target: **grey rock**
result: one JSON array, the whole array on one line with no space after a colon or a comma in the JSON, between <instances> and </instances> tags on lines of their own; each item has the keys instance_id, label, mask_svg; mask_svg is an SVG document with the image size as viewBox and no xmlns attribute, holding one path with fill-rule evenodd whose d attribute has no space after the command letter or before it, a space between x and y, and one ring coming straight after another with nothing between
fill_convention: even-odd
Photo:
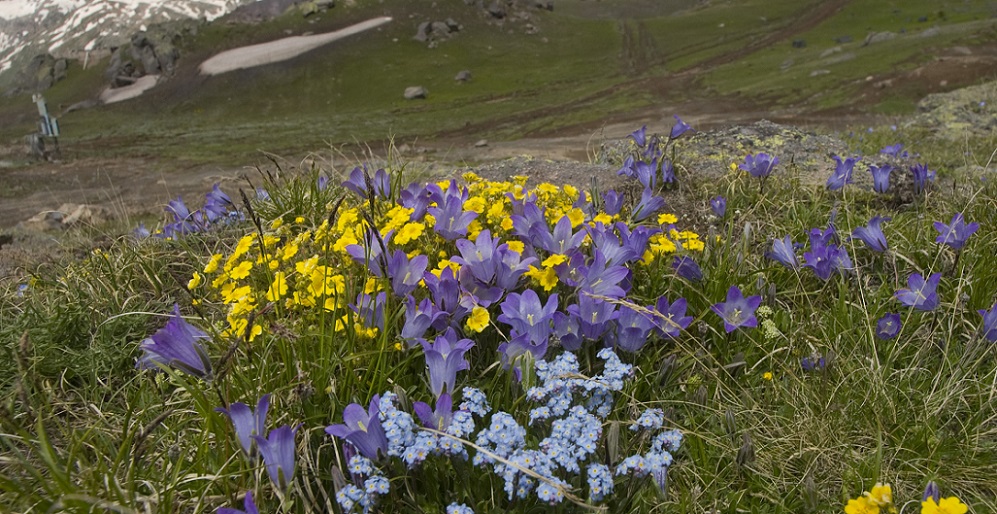
<instances>
[{"instance_id":1,"label":"grey rock","mask_svg":"<svg viewBox=\"0 0 997 514\"><path fill-rule=\"evenodd\" d=\"M466 82L470 80L472 76L470 70L460 70L455 77L455 81L462 82Z\"/></svg>"},{"instance_id":2,"label":"grey rock","mask_svg":"<svg viewBox=\"0 0 997 514\"><path fill-rule=\"evenodd\" d=\"M824 69L813 70L809 75L810 77L814 77L829 74L831 73L830 70Z\"/></svg>"},{"instance_id":3,"label":"grey rock","mask_svg":"<svg viewBox=\"0 0 997 514\"><path fill-rule=\"evenodd\" d=\"M488 141L485 139L481 139L474 144L475 147L479 148L488 146Z\"/></svg>"},{"instance_id":4,"label":"grey rock","mask_svg":"<svg viewBox=\"0 0 997 514\"><path fill-rule=\"evenodd\" d=\"M504 5L497 0L495 0L488 6L487 11L491 15L495 18L500 19L505 18L507 13Z\"/></svg>"},{"instance_id":5,"label":"grey rock","mask_svg":"<svg viewBox=\"0 0 997 514\"><path fill-rule=\"evenodd\" d=\"M848 43L853 41L853 40L852 36L848 35L842 35L844 36L839 36L835 38L834 39L835 42L839 44L843 44Z\"/></svg>"},{"instance_id":6,"label":"grey rock","mask_svg":"<svg viewBox=\"0 0 997 514\"><path fill-rule=\"evenodd\" d=\"M452 18L448 18L443 22L447 25L451 32L457 32L463 29L463 26L458 23L457 21Z\"/></svg>"},{"instance_id":7,"label":"grey rock","mask_svg":"<svg viewBox=\"0 0 997 514\"><path fill-rule=\"evenodd\" d=\"M792 47L800 49L801 48L805 48L807 45L806 41L803 39L797 39L792 41Z\"/></svg>"},{"instance_id":8,"label":"grey rock","mask_svg":"<svg viewBox=\"0 0 997 514\"><path fill-rule=\"evenodd\" d=\"M896 38L898 35L893 32L885 31L883 32L873 32L868 34L864 42L864 46L891 40Z\"/></svg>"},{"instance_id":9,"label":"grey rock","mask_svg":"<svg viewBox=\"0 0 997 514\"><path fill-rule=\"evenodd\" d=\"M829 56L835 53L838 53L842 51L842 50L841 46L834 46L836 47L832 47L825 50L820 54L820 58L824 58Z\"/></svg>"},{"instance_id":10,"label":"grey rock","mask_svg":"<svg viewBox=\"0 0 997 514\"><path fill-rule=\"evenodd\" d=\"M410 86L405 89L404 94L404 98L409 100L418 99L425 99L428 95L428 91L424 87L420 86Z\"/></svg>"},{"instance_id":11,"label":"grey rock","mask_svg":"<svg viewBox=\"0 0 997 514\"><path fill-rule=\"evenodd\" d=\"M426 21L419 24L416 34L413 38L418 41L423 42L427 41L429 38L431 23Z\"/></svg>"},{"instance_id":12,"label":"grey rock","mask_svg":"<svg viewBox=\"0 0 997 514\"><path fill-rule=\"evenodd\" d=\"M925 30L920 33L919 36L925 38L933 37L939 35L941 32L939 27L932 27Z\"/></svg>"},{"instance_id":13,"label":"grey rock","mask_svg":"<svg viewBox=\"0 0 997 514\"><path fill-rule=\"evenodd\" d=\"M444 37L448 36L451 31L449 25L444 22L437 21L431 23L431 30L433 35L437 37Z\"/></svg>"}]
</instances>

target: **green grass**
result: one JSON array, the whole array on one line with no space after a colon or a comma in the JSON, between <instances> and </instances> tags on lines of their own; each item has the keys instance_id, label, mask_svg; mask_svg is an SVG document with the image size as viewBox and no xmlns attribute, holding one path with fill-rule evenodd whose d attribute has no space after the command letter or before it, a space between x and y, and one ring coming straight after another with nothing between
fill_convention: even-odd
<instances>
[{"instance_id":1,"label":"green grass","mask_svg":"<svg viewBox=\"0 0 997 514\"><path fill-rule=\"evenodd\" d=\"M937 481L944 496L959 496L976 513L996 510L997 408L991 391L997 367L993 344L982 337L979 310L994 306L997 279L989 249L997 245L997 186L972 171L942 168L937 186L905 203L849 185L842 193L806 185L786 162L777 169L760 195L757 181L740 172L684 185L688 205L703 205L719 192L728 198L727 218L719 219L695 210L675 214L702 221L703 254L692 253L706 275L701 283L678 278L667 255L633 268L633 286L626 301L648 306L660 296L687 298L692 324L675 340L654 337L637 353L620 353L635 368L604 425L597 458L614 464L648 442L627 428L646 407L663 408L669 426L681 429L685 438L670 470L666 496L649 480L618 479L609 512L835 512L878 482L892 484L896 506L915 511L927 480ZM278 269L303 284L297 265L314 254L345 276L345 297L352 300L367 278L364 267L339 258L331 248L339 238L312 243L298 235L347 215L357 199L337 188L317 189L321 173L337 181L342 171L324 169L289 171L271 167L264 183L272 201L254 202L253 219L218 231L171 240L119 238L79 260L37 269L23 298L12 285L0 295L0 409L0 440L6 455L0 475L0 504L13 511L155 511L212 512L221 506L241 506L240 493L252 489L263 510L289 512L329 511L343 457L322 427L340 422L347 403L367 404L373 394L392 391L402 396L401 405L430 400L421 350L395 347L405 317L402 302L389 292L385 331L363 337L347 307L307 308L263 299ZM454 500L482 512L578 511L573 503L551 508L533 500L506 502L501 479L480 468L438 457L411 471L395 459L380 462L393 491L379 503L395 512L439 511ZM303 423L296 436L297 469L291 493L278 495L261 466L242 457L228 421L212 409L237 400L251 404L263 393L274 393L267 428ZM259 235L250 236L253 274L245 280L257 301L249 321L264 329L253 341L225 333L229 308L209 285L217 271L188 294L186 281L216 253L228 256L242 236L260 230L275 236L257 262ZM215 368L211 384L175 370L160 374L134 370L139 341L161 327L174 302L212 337L204 342ZM480 334L464 333L477 343L468 354L470 369L457 374L458 385L480 386L494 405L524 422L531 404L501 365L495 348L509 331L492 305L490 327ZM774 237L803 242L809 229L826 226L834 209L835 225L855 268L822 282L808 269L791 270L765 257ZM850 141L874 162L877 149L898 140L929 162L950 162L963 156L916 131L877 130ZM722 300L731 284L764 298L759 327L726 333L710 306ZM901 306L893 295L915 273L942 273L939 308L924 313ZM960 254L936 243L932 220L948 221L956 211L981 225ZM890 251L881 255L846 237L875 214L893 217L884 227ZM898 338L885 341L874 336L876 321L887 312L900 312L903 326ZM435 267L437 252L456 253L453 243L427 235L403 248L428 252ZM602 370L591 343L578 353L583 373L591 376ZM799 360L815 353L828 358L825 370L808 373ZM421 170L388 161L398 185ZM559 308L578 300L576 290L558 284ZM536 444L546 428L531 426L527 440ZM572 478L575 493L585 501L584 478ZM380 203L372 215L382 224L390 205ZM287 248L300 245L300 252L285 258ZM985 163L990 152L969 157ZM333 328L346 315L343 331Z\"/></svg>"}]
</instances>

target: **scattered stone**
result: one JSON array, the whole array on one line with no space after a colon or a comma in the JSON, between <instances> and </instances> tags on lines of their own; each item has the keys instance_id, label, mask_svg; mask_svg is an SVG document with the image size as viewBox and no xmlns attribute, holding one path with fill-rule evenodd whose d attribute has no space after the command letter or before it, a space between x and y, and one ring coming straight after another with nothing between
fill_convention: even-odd
<instances>
[{"instance_id":1,"label":"scattered stone","mask_svg":"<svg viewBox=\"0 0 997 514\"><path fill-rule=\"evenodd\" d=\"M970 48L963 46L955 46L950 49L952 53L960 55L968 56L973 54L973 52Z\"/></svg>"},{"instance_id":2,"label":"scattered stone","mask_svg":"<svg viewBox=\"0 0 997 514\"><path fill-rule=\"evenodd\" d=\"M852 36L848 35L842 35L844 36L839 36L835 38L834 39L835 42L839 44L843 44L848 43L853 41L853 40Z\"/></svg>"},{"instance_id":3,"label":"scattered stone","mask_svg":"<svg viewBox=\"0 0 997 514\"><path fill-rule=\"evenodd\" d=\"M829 74L831 73L831 71L826 69L820 69L812 71L809 75L810 77L814 77Z\"/></svg>"},{"instance_id":4,"label":"scattered stone","mask_svg":"<svg viewBox=\"0 0 997 514\"><path fill-rule=\"evenodd\" d=\"M460 70L455 77L455 81L462 82L466 82L470 80L472 76L470 70Z\"/></svg>"},{"instance_id":5,"label":"scattered stone","mask_svg":"<svg viewBox=\"0 0 997 514\"><path fill-rule=\"evenodd\" d=\"M98 205L64 203L57 210L43 211L20 224L24 229L43 231L60 230L85 224L97 224L106 221L109 215L108 209Z\"/></svg>"},{"instance_id":6,"label":"scattered stone","mask_svg":"<svg viewBox=\"0 0 997 514\"><path fill-rule=\"evenodd\" d=\"M936 36L941 33L940 28L936 26L925 30L920 33L920 37L927 38Z\"/></svg>"},{"instance_id":7,"label":"scattered stone","mask_svg":"<svg viewBox=\"0 0 997 514\"><path fill-rule=\"evenodd\" d=\"M428 91L424 87L420 86L410 86L405 89L404 94L404 98L408 100L419 99L425 99L428 95Z\"/></svg>"},{"instance_id":8,"label":"scattered stone","mask_svg":"<svg viewBox=\"0 0 997 514\"><path fill-rule=\"evenodd\" d=\"M451 32L459 32L464 27L452 18L447 18L444 22L448 27Z\"/></svg>"},{"instance_id":9,"label":"scattered stone","mask_svg":"<svg viewBox=\"0 0 997 514\"><path fill-rule=\"evenodd\" d=\"M416 35L412 38L417 41L424 42L428 41L431 29L431 22L425 21L420 23L417 29Z\"/></svg>"},{"instance_id":10,"label":"scattered stone","mask_svg":"<svg viewBox=\"0 0 997 514\"><path fill-rule=\"evenodd\" d=\"M801 49L806 47L807 45L806 41L803 39L797 39L792 41L792 47L794 48Z\"/></svg>"},{"instance_id":11,"label":"scattered stone","mask_svg":"<svg viewBox=\"0 0 997 514\"><path fill-rule=\"evenodd\" d=\"M68 62L64 59L57 59L49 54L42 54L34 57L18 76L16 90L18 92L40 92L46 90L56 83L66 78Z\"/></svg>"},{"instance_id":12,"label":"scattered stone","mask_svg":"<svg viewBox=\"0 0 997 514\"><path fill-rule=\"evenodd\" d=\"M899 35L893 32L886 31L884 32L873 32L868 34L864 42L863 46L867 46L873 44L891 40L896 38Z\"/></svg>"},{"instance_id":13,"label":"scattered stone","mask_svg":"<svg viewBox=\"0 0 997 514\"><path fill-rule=\"evenodd\" d=\"M488 13L492 15L493 17L498 19L502 19L506 17L506 10L504 5L497 0L494 0L487 8Z\"/></svg>"},{"instance_id":14,"label":"scattered stone","mask_svg":"<svg viewBox=\"0 0 997 514\"><path fill-rule=\"evenodd\" d=\"M910 123L916 126L928 128L934 134L944 139L956 141L963 141L969 133L978 136L987 136L997 133L997 81L959 89L950 92L930 94L918 103L919 113Z\"/></svg>"},{"instance_id":15,"label":"scattered stone","mask_svg":"<svg viewBox=\"0 0 997 514\"><path fill-rule=\"evenodd\" d=\"M480 148L488 146L488 142L486 139L482 139L477 141L474 145L475 147Z\"/></svg>"},{"instance_id":16,"label":"scattered stone","mask_svg":"<svg viewBox=\"0 0 997 514\"><path fill-rule=\"evenodd\" d=\"M780 70L785 71L792 67L795 63L794 59L787 59L780 64Z\"/></svg>"},{"instance_id":17,"label":"scattered stone","mask_svg":"<svg viewBox=\"0 0 997 514\"><path fill-rule=\"evenodd\" d=\"M840 46L834 46L836 47L832 47L825 50L820 54L820 58L825 58L833 54L838 53L842 51L842 47Z\"/></svg>"}]
</instances>

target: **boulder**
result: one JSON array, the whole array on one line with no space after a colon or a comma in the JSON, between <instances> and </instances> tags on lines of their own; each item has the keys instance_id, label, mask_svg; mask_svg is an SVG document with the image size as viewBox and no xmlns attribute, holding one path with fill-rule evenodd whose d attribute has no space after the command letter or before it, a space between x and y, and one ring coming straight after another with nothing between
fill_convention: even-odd
<instances>
[{"instance_id":1,"label":"boulder","mask_svg":"<svg viewBox=\"0 0 997 514\"><path fill-rule=\"evenodd\" d=\"M420 86L410 86L405 89L404 94L404 98L408 100L419 99L425 99L428 95L428 91L424 87Z\"/></svg>"},{"instance_id":2,"label":"boulder","mask_svg":"<svg viewBox=\"0 0 997 514\"><path fill-rule=\"evenodd\" d=\"M428 41L430 35L431 27L431 22L426 21L419 24L416 34L413 38L417 41L423 42Z\"/></svg>"},{"instance_id":3,"label":"boulder","mask_svg":"<svg viewBox=\"0 0 997 514\"><path fill-rule=\"evenodd\" d=\"M67 59L57 59L49 54L41 54L34 57L22 71L19 75L15 89L18 92L42 92L66 77L68 65Z\"/></svg>"},{"instance_id":4,"label":"boulder","mask_svg":"<svg viewBox=\"0 0 997 514\"><path fill-rule=\"evenodd\" d=\"M502 3L497 0L495 0L488 6L487 11L493 18L501 19L506 17L506 11L505 7Z\"/></svg>"},{"instance_id":5,"label":"boulder","mask_svg":"<svg viewBox=\"0 0 997 514\"><path fill-rule=\"evenodd\" d=\"M460 70L455 77L455 81L462 82L466 82L470 80L472 76L470 70Z\"/></svg>"},{"instance_id":6,"label":"boulder","mask_svg":"<svg viewBox=\"0 0 997 514\"><path fill-rule=\"evenodd\" d=\"M20 224L25 229L42 231L61 230L81 225L90 225L102 223L109 218L109 212L107 208L98 205L65 203L55 210L43 211Z\"/></svg>"},{"instance_id":7,"label":"boulder","mask_svg":"<svg viewBox=\"0 0 997 514\"><path fill-rule=\"evenodd\" d=\"M897 33L886 31L882 32L873 32L868 34L864 42L864 46L877 43L886 41L891 40L897 37Z\"/></svg>"}]
</instances>

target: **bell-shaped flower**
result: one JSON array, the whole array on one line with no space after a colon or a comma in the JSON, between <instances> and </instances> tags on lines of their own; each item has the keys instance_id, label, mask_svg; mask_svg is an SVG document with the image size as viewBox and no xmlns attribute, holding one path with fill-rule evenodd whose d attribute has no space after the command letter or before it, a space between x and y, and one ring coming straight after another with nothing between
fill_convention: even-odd
<instances>
[{"instance_id":1,"label":"bell-shaped flower","mask_svg":"<svg viewBox=\"0 0 997 514\"><path fill-rule=\"evenodd\" d=\"M259 511L253 499L252 491L247 491L244 500L244 510L240 510L227 507L218 508L217 514L259 514Z\"/></svg>"},{"instance_id":2,"label":"bell-shaped flower","mask_svg":"<svg viewBox=\"0 0 997 514\"><path fill-rule=\"evenodd\" d=\"M593 225L586 228L595 248L602 252L605 257L608 264L621 264L635 260L641 256L643 252L636 254L634 250L622 243L620 237L613 231L612 227L608 227L598 222ZM624 228L627 224L622 224Z\"/></svg>"},{"instance_id":3,"label":"bell-shaped flower","mask_svg":"<svg viewBox=\"0 0 997 514\"><path fill-rule=\"evenodd\" d=\"M423 348L429 373L430 389L437 398L444 392L453 393L455 386L457 372L469 369L469 363L465 357L465 353L475 345L471 339L459 339L455 330L451 327L441 335L437 337L433 343L426 341L420 341Z\"/></svg>"},{"instance_id":4,"label":"bell-shaped flower","mask_svg":"<svg viewBox=\"0 0 997 514\"><path fill-rule=\"evenodd\" d=\"M520 278L537 259L533 257L522 258L520 253L510 249L507 244L502 244L497 248L498 260L497 258L498 267L496 274L496 286L504 291L508 291L516 289Z\"/></svg>"},{"instance_id":5,"label":"bell-shaped flower","mask_svg":"<svg viewBox=\"0 0 997 514\"><path fill-rule=\"evenodd\" d=\"M515 213L509 217L513 225L513 233L522 240L528 242L535 247L544 247L543 235L549 235L549 231L543 209L537 205L535 201L524 201L521 205L522 213Z\"/></svg>"},{"instance_id":6,"label":"bell-shaped flower","mask_svg":"<svg viewBox=\"0 0 997 514\"><path fill-rule=\"evenodd\" d=\"M421 302L417 303L414 297L409 294L406 298L405 320L401 330L400 335L403 339L411 340L422 337L428 329L441 319L445 318L447 314L436 307L429 298L425 298Z\"/></svg>"},{"instance_id":7,"label":"bell-shaped flower","mask_svg":"<svg viewBox=\"0 0 997 514\"><path fill-rule=\"evenodd\" d=\"M795 246L789 235L782 239L774 239L772 249L765 254L769 258L775 260L792 269L796 269L800 267L799 261L795 252Z\"/></svg>"},{"instance_id":8,"label":"bell-shaped flower","mask_svg":"<svg viewBox=\"0 0 997 514\"><path fill-rule=\"evenodd\" d=\"M719 218L723 218L726 212L727 204L725 197L721 196L717 196L709 201L712 212Z\"/></svg>"},{"instance_id":9,"label":"bell-shaped flower","mask_svg":"<svg viewBox=\"0 0 997 514\"><path fill-rule=\"evenodd\" d=\"M684 298L680 298L671 303L666 296L661 296L656 303L655 309L659 315L656 319L658 333L665 337L676 338L690 325L693 319L691 316L686 316L687 308L687 302Z\"/></svg>"},{"instance_id":10,"label":"bell-shaped flower","mask_svg":"<svg viewBox=\"0 0 997 514\"><path fill-rule=\"evenodd\" d=\"M926 189L928 182L935 180L935 171L929 170L926 164L917 163L910 168L913 178L914 195L919 194Z\"/></svg>"},{"instance_id":11,"label":"bell-shaped flower","mask_svg":"<svg viewBox=\"0 0 997 514\"><path fill-rule=\"evenodd\" d=\"M852 234L853 237L862 241L872 250L878 252L884 252L889 248L884 234L881 227L882 222L892 220L888 217L876 216L871 219L866 227L860 227L855 229Z\"/></svg>"},{"instance_id":12,"label":"bell-shaped flower","mask_svg":"<svg viewBox=\"0 0 997 514\"><path fill-rule=\"evenodd\" d=\"M660 166L661 178L662 183L674 183L676 179L675 169L673 163L667 159L663 159Z\"/></svg>"},{"instance_id":13,"label":"bell-shaped flower","mask_svg":"<svg viewBox=\"0 0 997 514\"><path fill-rule=\"evenodd\" d=\"M458 283L460 284L462 295L460 300L462 305L469 310L473 309L476 306L487 307L501 299L504 294L504 290L498 287L494 287L475 278L470 269L466 267L462 267L458 272Z\"/></svg>"},{"instance_id":14,"label":"bell-shaped flower","mask_svg":"<svg viewBox=\"0 0 997 514\"><path fill-rule=\"evenodd\" d=\"M393 234L393 230L388 231L385 235L381 236L369 228L365 230L363 245L357 244L351 244L346 246L347 253L358 263L367 267L371 274L377 277L383 277L385 268L387 268L387 248Z\"/></svg>"},{"instance_id":15,"label":"bell-shaped flower","mask_svg":"<svg viewBox=\"0 0 997 514\"><path fill-rule=\"evenodd\" d=\"M230 197L219 188L219 184L216 183L210 192L206 194L206 199L203 210L208 221L213 222L223 218L227 218L231 212L237 211L235 206Z\"/></svg>"},{"instance_id":16,"label":"bell-shaped flower","mask_svg":"<svg viewBox=\"0 0 997 514\"><path fill-rule=\"evenodd\" d=\"M639 350L645 345L650 334L658 326L652 318L650 306L640 311L625 305L619 308L619 314L617 320L616 345L621 349L630 352L635 352Z\"/></svg>"},{"instance_id":17,"label":"bell-shaped flower","mask_svg":"<svg viewBox=\"0 0 997 514\"><path fill-rule=\"evenodd\" d=\"M554 313L553 320L553 334L560 342L563 348L568 351L574 352L580 349L583 342L578 321L575 317L559 311Z\"/></svg>"},{"instance_id":18,"label":"bell-shaped flower","mask_svg":"<svg viewBox=\"0 0 997 514\"><path fill-rule=\"evenodd\" d=\"M366 328L376 328L383 332L385 323L384 310L386 299L386 293L382 292L374 296L369 295L365 293L360 293L357 297L356 303L348 305L349 307Z\"/></svg>"},{"instance_id":19,"label":"bell-shaped flower","mask_svg":"<svg viewBox=\"0 0 997 514\"><path fill-rule=\"evenodd\" d=\"M348 441L364 456L372 460L377 460L379 454L388 455L388 441L380 420L379 411L380 395L375 395L366 411L361 405L353 403L344 408L343 417L344 423L326 427L325 431L330 435Z\"/></svg>"},{"instance_id":20,"label":"bell-shaped flower","mask_svg":"<svg viewBox=\"0 0 997 514\"><path fill-rule=\"evenodd\" d=\"M880 166L874 165L869 165L869 170L873 178L873 188L875 192L882 194L888 191L890 184L890 177L893 167L887 163Z\"/></svg>"},{"instance_id":21,"label":"bell-shaped flower","mask_svg":"<svg viewBox=\"0 0 997 514\"><path fill-rule=\"evenodd\" d=\"M745 159L744 163L740 164L739 168L747 172L757 178L763 179L769 176L779 161L778 157L770 156L764 153L760 153L752 155L748 155Z\"/></svg>"},{"instance_id":22,"label":"bell-shaped flower","mask_svg":"<svg viewBox=\"0 0 997 514\"><path fill-rule=\"evenodd\" d=\"M622 209L624 197L614 190L610 190L603 193L602 197L603 199L603 211L612 216L614 215L618 215Z\"/></svg>"},{"instance_id":23,"label":"bell-shaped flower","mask_svg":"<svg viewBox=\"0 0 997 514\"><path fill-rule=\"evenodd\" d=\"M851 157L847 158L843 161L840 156L834 155L832 157L837 163L835 170L828 179L826 185L828 189L833 191L842 189L845 184L852 183L852 175L855 163L861 158L855 157Z\"/></svg>"},{"instance_id":24,"label":"bell-shaped flower","mask_svg":"<svg viewBox=\"0 0 997 514\"><path fill-rule=\"evenodd\" d=\"M552 254L566 254L573 250L578 248L585 239L586 232L583 230L574 231L569 217L564 214L555 225L552 233L547 231L545 224L543 227L536 225L532 229L536 232L531 236L536 236L540 243L538 247Z\"/></svg>"},{"instance_id":25,"label":"bell-shaped flower","mask_svg":"<svg viewBox=\"0 0 997 514\"><path fill-rule=\"evenodd\" d=\"M617 172L617 176L625 176L629 178L636 178L636 162L633 156L626 157L622 166Z\"/></svg>"},{"instance_id":26,"label":"bell-shaped flower","mask_svg":"<svg viewBox=\"0 0 997 514\"><path fill-rule=\"evenodd\" d=\"M408 187L401 191L399 199L403 207L414 209L410 217L411 222L423 219L429 207L432 202L431 198L432 194L426 186L414 181Z\"/></svg>"},{"instance_id":27,"label":"bell-shaped flower","mask_svg":"<svg viewBox=\"0 0 997 514\"><path fill-rule=\"evenodd\" d=\"M365 163L362 168L358 166L353 169L347 179L340 185L353 192L363 200L367 200L372 191L375 198L386 199L390 197L391 188L390 183L390 175L383 169L378 169L372 178Z\"/></svg>"},{"instance_id":28,"label":"bell-shaped flower","mask_svg":"<svg viewBox=\"0 0 997 514\"><path fill-rule=\"evenodd\" d=\"M702 281L704 276L702 270L695 260L688 256L677 256L673 258L672 267L680 277L691 282L698 282Z\"/></svg>"},{"instance_id":29,"label":"bell-shaped flower","mask_svg":"<svg viewBox=\"0 0 997 514\"><path fill-rule=\"evenodd\" d=\"M845 249L833 244L824 245L812 243L810 251L804 253L805 267L811 268L820 279L827 281L834 271L846 271L852 268L852 263Z\"/></svg>"},{"instance_id":30,"label":"bell-shaped flower","mask_svg":"<svg viewBox=\"0 0 997 514\"><path fill-rule=\"evenodd\" d=\"M548 347L548 341L538 342L532 342L528 334L524 333L515 336L508 341L499 345L497 350L501 355L501 362L504 369L508 369L521 356L530 353L535 361L542 360ZM517 366L514 370L516 374L517 380L521 379L521 368Z\"/></svg>"},{"instance_id":31,"label":"bell-shaped flower","mask_svg":"<svg viewBox=\"0 0 997 514\"><path fill-rule=\"evenodd\" d=\"M885 155L892 157L899 158L908 158L908 153L903 150L904 145L901 143L895 143L897 144L887 146L883 148L879 151L880 154Z\"/></svg>"},{"instance_id":32,"label":"bell-shaped flower","mask_svg":"<svg viewBox=\"0 0 997 514\"><path fill-rule=\"evenodd\" d=\"M404 251L396 249L387 262L388 275L391 280L392 288L396 295L400 296L404 296L415 290L422 279L428 265L428 257L425 255L417 255L410 260Z\"/></svg>"},{"instance_id":33,"label":"bell-shaped flower","mask_svg":"<svg viewBox=\"0 0 997 514\"><path fill-rule=\"evenodd\" d=\"M641 184L646 188L652 189L656 188L657 182L657 173L658 175L657 161L653 160L649 162L637 161L634 168L636 177Z\"/></svg>"},{"instance_id":34,"label":"bell-shaped flower","mask_svg":"<svg viewBox=\"0 0 997 514\"><path fill-rule=\"evenodd\" d=\"M270 431L267 437L256 435L252 436L261 454L270 479L279 490L286 492L292 482L295 469L295 456L296 452L295 437L296 431L300 426L292 428L288 424Z\"/></svg>"},{"instance_id":35,"label":"bell-shaped flower","mask_svg":"<svg viewBox=\"0 0 997 514\"><path fill-rule=\"evenodd\" d=\"M180 314L179 305L174 305L174 314L163 328L141 342L140 347L144 355L137 361L137 367L144 369L153 368L158 365L174 367L189 374L206 380L210 380L212 368L210 360L200 340L209 340L208 334L185 321Z\"/></svg>"},{"instance_id":36,"label":"bell-shaped flower","mask_svg":"<svg viewBox=\"0 0 997 514\"><path fill-rule=\"evenodd\" d=\"M981 329L981 335L988 341L993 342L997 342L997 303L995 303L990 310L978 310L978 313L983 317Z\"/></svg>"},{"instance_id":37,"label":"bell-shaped flower","mask_svg":"<svg viewBox=\"0 0 997 514\"><path fill-rule=\"evenodd\" d=\"M639 148L643 148L646 146L647 142L646 132L647 126L645 125L631 133L629 137L634 141Z\"/></svg>"},{"instance_id":38,"label":"bell-shaped flower","mask_svg":"<svg viewBox=\"0 0 997 514\"><path fill-rule=\"evenodd\" d=\"M484 283L490 283L494 279L499 264L495 258L499 244L499 237L492 238L488 229L480 231L474 243L466 239L460 239L455 243L461 255L452 259L468 269L475 278Z\"/></svg>"},{"instance_id":39,"label":"bell-shaped flower","mask_svg":"<svg viewBox=\"0 0 997 514\"><path fill-rule=\"evenodd\" d=\"M755 312L761 303L761 296L756 296L744 297L740 289L736 286L731 286L728 291L726 301L715 304L711 306L711 310L721 317L724 323L725 331L729 334L738 328L745 327L757 327L757 321Z\"/></svg>"},{"instance_id":40,"label":"bell-shaped flower","mask_svg":"<svg viewBox=\"0 0 997 514\"><path fill-rule=\"evenodd\" d=\"M633 209L631 213L631 217L634 222L640 222L655 214L665 206L665 201L660 196L654 195L650 188L645 188L642 193L641 200Z\"/></svg>"},{"instance_id":41,"label":"bell-shaped flower","mask_svg":"<svg viewBox=\"0 0 997 514\"><path fill-rule=\"evenodd\" d=\"M876 326L875 334L879 339L886 340L892 340L898 336L901 328L901 316L897 313L887 313L878 320Z\"/></svg>"},{"instance_id":42,"label":"bell-shaped flower","mask_svg":"<svg viewBox=\"0 0 997 514\"><path fill-rule=\"evenodd\" d=\"M413 410L425 427L431 428L440 431L445 431L450 425L453 419L453 404L451 395L447 393L443 393L437 400L435 410L428 403L417 401L413 403Z\"/></svg>"},{"instance_id":43,"label":"bell-shaped flower","mask_svg":"<svg viewBox=\"0 0 997 514\"><path fill-rule=\"evenodd\" d=\"M979 223L975 222L967 224L964 219L962 213L956 213L949 224L936 221L933 225L936 230L939 234L936 239L937 243L946 245L959 252L965 245L969 237L979 229Z\"/></svg>"},{"instance_id":44,"label":"bell-shaped flower","mask_svg":"<svg viewBox=\"0 0 997 514\"><path fill-rule=\"evenodd\" d=\"M437 330L441 330L449 324L458 325L470 311L465 302L462 302L462 291L456 275L452 268L448 266L442 270L439 277L430 272L424 273L423 278L437 308L448 315L444 321L438 320L433 323L432 327Z\"/></svg>"},{"instance_id":45,"label":"bell-shaped flower","mask_svg":"<svg viewBox=\"0 0 997 514\"><path fill-rule=\"evenodd\" d=\"M621 298L626 295L629 285L625 281L631 271L623 265L609 265L605 257L599 249L594 249L593 254L593 262L585 266L579 266L577 270L579 278L577 282L579 290L585 293L613 298ZM626 288L620 286L626 284Z\"/></svg>"},{"instance_id":46,"label":"bell-shaped flower","mask_svg":"<svg viewBox=\"0 0 997 514\"><path fill-rule=\"evenodd\" d=\"M908 278L908 288L898 290L895 294L896 298L904 305L918 310L927 311L934 310L939 304L939 299L936 291L941 277L940 273L932 274L926 281L921 274L915 273Z\"/></svg>"},{"instance_id":47,"label":"bell-shaped flower","mask_svg":"<svg viewBox=\"0 0 997 514\"><path fill-rule=\"evenodd\" d=\"M218 412L224 413L231 420L241 447L245 455L251 459L255 457L252 435L262 435L266 433L265 423L270 401L270 394L265 394L259 399L255 412L247 405L240 402L232 403L227 410L221 407L214 409Z\"/></svg>"},{"instance_id":48,"label":"bell-shaped flower","mask_svg":"<svg viewBox=\"0 0 997 514\"><path fill-rule=\"evenodd\" d=\"M570 305L566 308L569 314L578 320L580 334L586 339L597 341L601 339L603 335L612 325L619 315L615 304L596 299L589 295L583 293L578 296L578 303Z\"/></svg>"},{"instance_id":49,"label":"bell-shaped flower","mask_svg":"<svg viewBox=\"0 0 997 514\"><path fill-rule=\"evenodd\" d=\"M463 202L459 196L447 195L441 207L432 207L427 210L435 219L435 223L434 230L443 238L451 241L467 235L468 227L471 222L477 217L478 213L473 211L463 211Z\"/></svg>"},{"instance_id":50,"label":"bell-shaped flower","mask_svg":"<svg viewBox=\"0 0 997 514\"><path fill-rule=\"evenodd\" d=\"M497 321L510 325L515 334L527 334L532 343L546 343L550 336L554 312L558 311L558 294L553 294L548 297L546 304L542 304L536 292L531 289L526 289L522 294L510 293L501 305L502 314L497 317Z\"/></svg>"},{"instance_id":51,"label":"bell-shaped flower","mask_svg":"<svg viewBox=\"0 0 997 514\"><path fill-rule=\"evenodd\" d=\"M673 140L678 138L688 132L696 132L690 125L685 122L677 115L673 115L676 121L670 131L669 138Z\"/></svg>"},{"instance_id":52,"label":"bell-shaped flower","mask_svg":"<svg viewBox=\"0 0 997 514\"><path fill-rule=\"evenodd\" d=\"M630 250L629 255L631 257L621 262L622 263L634 262L641 259L646 251L651 237L663 231L660 227L653 227L645 225L640 225L636 227L630 233L626 223L622 222L618 222L616 226L624 246Z\"/></svg>"}]
</instances>

